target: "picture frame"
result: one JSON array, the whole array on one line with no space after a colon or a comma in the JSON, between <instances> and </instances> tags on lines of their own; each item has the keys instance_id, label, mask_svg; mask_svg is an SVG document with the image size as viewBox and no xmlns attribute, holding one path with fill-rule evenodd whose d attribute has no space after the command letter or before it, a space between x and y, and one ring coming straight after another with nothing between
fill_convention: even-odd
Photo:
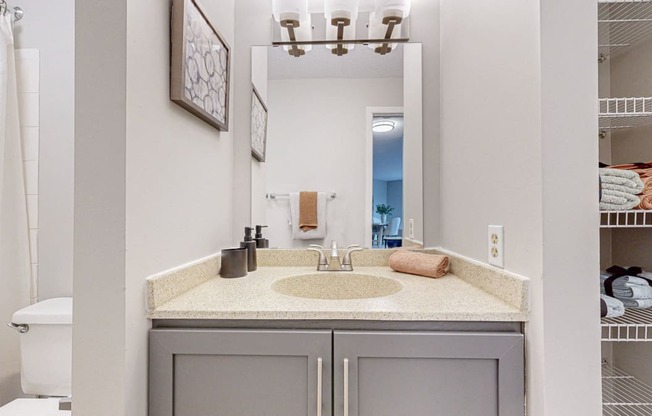
<instances>
[{"instance_id":1,"label":"picture frame","mask_svg":"<svg viewBox=\"0 0 652 416\"><path fill-rule=\"evenodd\" d=\"M173 0L172 6L171 25L170 88L170 100L219 130L228 132L230 87L230 48L224 38L208 19L195 0Z\"/></svg>"},{"instance_id":2,"label":"picture frame","mask_svg":"<svg viewBox=\"0 0 652 416\"><path fill-rule=\"evenodd\" d=\"M252 156L260 162L265 162L266 154L267 131L268 117L268 109L254 85L252 87L251 116L251 144Z\"/></svg>"}]
</instances>

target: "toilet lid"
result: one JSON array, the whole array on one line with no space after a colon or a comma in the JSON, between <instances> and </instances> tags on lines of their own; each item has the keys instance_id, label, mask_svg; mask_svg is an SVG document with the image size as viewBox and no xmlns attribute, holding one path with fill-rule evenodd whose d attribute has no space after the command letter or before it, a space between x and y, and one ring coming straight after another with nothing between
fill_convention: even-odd
<instances>
[{"instance_id":1,"label":"toilet lid","mask_svg":"<svg viewBox=\"0 0 652 416\"><path fill-rule=\"evenodd\" d=\"M72 324L72 315L73 307L72 298L68 297L64 298L55 298L42 301L24 308L14 313L11 321L16 324Z\"/></svg>"},{"instance_id":2,"label":"toilet lid","mask_svg":"<svg viewBox=\"0 0 652 416\"><path fill-rule=\"evenodd\" d=\"M60 399L54 398L48 398L44 399L18 399L11 402L4 406L0 407L0 416L70 416L70 411L58 411L58 404Z\"/></svg>"}]
</instances>

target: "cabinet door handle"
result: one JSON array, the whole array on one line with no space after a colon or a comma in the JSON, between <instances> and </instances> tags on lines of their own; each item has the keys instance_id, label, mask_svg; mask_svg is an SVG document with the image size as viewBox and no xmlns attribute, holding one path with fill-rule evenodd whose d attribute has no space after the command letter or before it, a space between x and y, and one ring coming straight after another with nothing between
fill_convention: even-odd
<instances>
[{"instance_id":1,"label":"cabinet door handle","mask_svg":"<svg viewBox=\"0 0 652 416\"><path fill-rule=\"evenodd\" d=\"M322 416L322 394L323 372L323 361L320 356L317 361L317 378L318 376L317 385L317 416Z\"/></svg>"},{"instance_id":2,"label":"cabinet door handle","mask_svg":"<svg viewBox=\"0 0 652 416\"><path fill-rule=\"evenodd\" d=\"M349 362L348 358L343 359L344 371L344 378L343 382L344 394L344 409L343 416L349 416Z\"/></svg>"}]
</instances>

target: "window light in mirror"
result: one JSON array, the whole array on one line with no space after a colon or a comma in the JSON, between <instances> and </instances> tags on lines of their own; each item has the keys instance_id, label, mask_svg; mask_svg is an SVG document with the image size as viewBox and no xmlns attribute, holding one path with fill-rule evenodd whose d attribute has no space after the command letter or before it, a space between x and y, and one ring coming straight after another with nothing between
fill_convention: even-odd
<instances>
[{"instance_id":1,"label":"window light in mirror","mask_svg":"<svg viewBox=\"0 0 652 416\"><path fill-rule=\"evenodd\" d=\"M394 130L395 126L394 122L390 120L382 120L384 121L380 121L373 123L372 130L374 132L379 133L383 133L388 132Z\"/></svg>"}]
</instances>

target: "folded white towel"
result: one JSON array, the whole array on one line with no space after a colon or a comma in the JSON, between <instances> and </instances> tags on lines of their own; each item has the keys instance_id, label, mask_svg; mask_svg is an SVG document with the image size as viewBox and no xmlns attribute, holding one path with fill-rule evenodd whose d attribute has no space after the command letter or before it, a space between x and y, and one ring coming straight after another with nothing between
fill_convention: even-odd
<instances>
[{"instance_id":1,"label":"folded white towel","mask_svg":"<svg viewBox=\"0 0 652 416\"><path fill-rule=\"evenodd\" d=\"M644 185L639 174L633 171L620 169L599 168L599 172L601 181L603 185L603 189L606 189L604 185L606 184L619 185L623 186L629 189L631 193L638 194L643 191Z\"/></svg>"},{"instance_id":2,"label":"folded white towel","mask_svg":"<svg viewBox=\"0 0 652 416\"><path fill-rule=\"evenodd\" d=\"M626 308L648 308L652 307L652 299L620 299L623 303Z\"/></svg>"},{"instance_id":3,"label":"folded white towel","mask_svg":"<svg viewBox=\"0 0 652 416\"><path fill-rule=\"evenodd\" d=\"M636 195L629 193L616 191L608 189L602 189L602 198L599 205L601 210L606 211L616 211L633 209L635 207L640 204L640 199Z\"/></svg>"},{"instance_id":4,"label":"folded white towel","mask_svg":"<svg viewBox=\"0 0 652 416\"><path fill-rule=\"evenodd\" d=\"M607 313L605 317L610 318L616 317L624 315L625 311L625 306L623 302L610 296L602 295L601 294L601 298L605 303L607 307Z\"/></svg>"},{"instance_id":5,"label":"folded white towel","mask_svg":"<svg viewBox=\"0 0 652 416\"><path fill-rule=\"evenodd\" d=\"M637 189L622 185L614 184L610 183L602 182L602 190L611 190L615 191L622 192L634 195L637 195L641 193L641 191Z\"/></svg>"},{"instance_id":6,"label":"folded white towel","mask_svg":"<svg viewBox=\"0 0 652 416\"><path fill-rule=\"evenodd\" d=\"M297 192L289 194L291 222L293 239L296 240L301 240L324 239L326 236L326 217L327 219L326 208L327 196L325 192L319 192L317 198L317 211L318 227L312 230L304 231L299 228L300 220L300 194Z\"/></svg>"},{"instance_id":7,"label":"folded white towel","mask_svg":"<svg viewBox=\"0 0 652 416\"><path fill-rule=\"evenodd\" d=\"M616 279L613 283L613 287L631 287L631 285L637 285L646 287L650 286L647 280L640 277L626 275L628 276L622 276ZM602 283L608 278L612 275L608 273L601 273L600 278ZM646 278L645 273L640 273Z\"/></svg>"},{"instance_id":8,"label":"folded white towel","mask_svg":"<svg viewBox=\"0 0 652 416\"><path fill-rule=\"evenodd\" d=\"M622 300L643 300L652 299L652 289L645 280L634 276L623 276L614 280L612 284L613 294L615 298ZM602 272L600 276L601 282L601 293L605 294L606 292L604 288L604 281L610 276Z\"/></svg>"}]
</instances>

